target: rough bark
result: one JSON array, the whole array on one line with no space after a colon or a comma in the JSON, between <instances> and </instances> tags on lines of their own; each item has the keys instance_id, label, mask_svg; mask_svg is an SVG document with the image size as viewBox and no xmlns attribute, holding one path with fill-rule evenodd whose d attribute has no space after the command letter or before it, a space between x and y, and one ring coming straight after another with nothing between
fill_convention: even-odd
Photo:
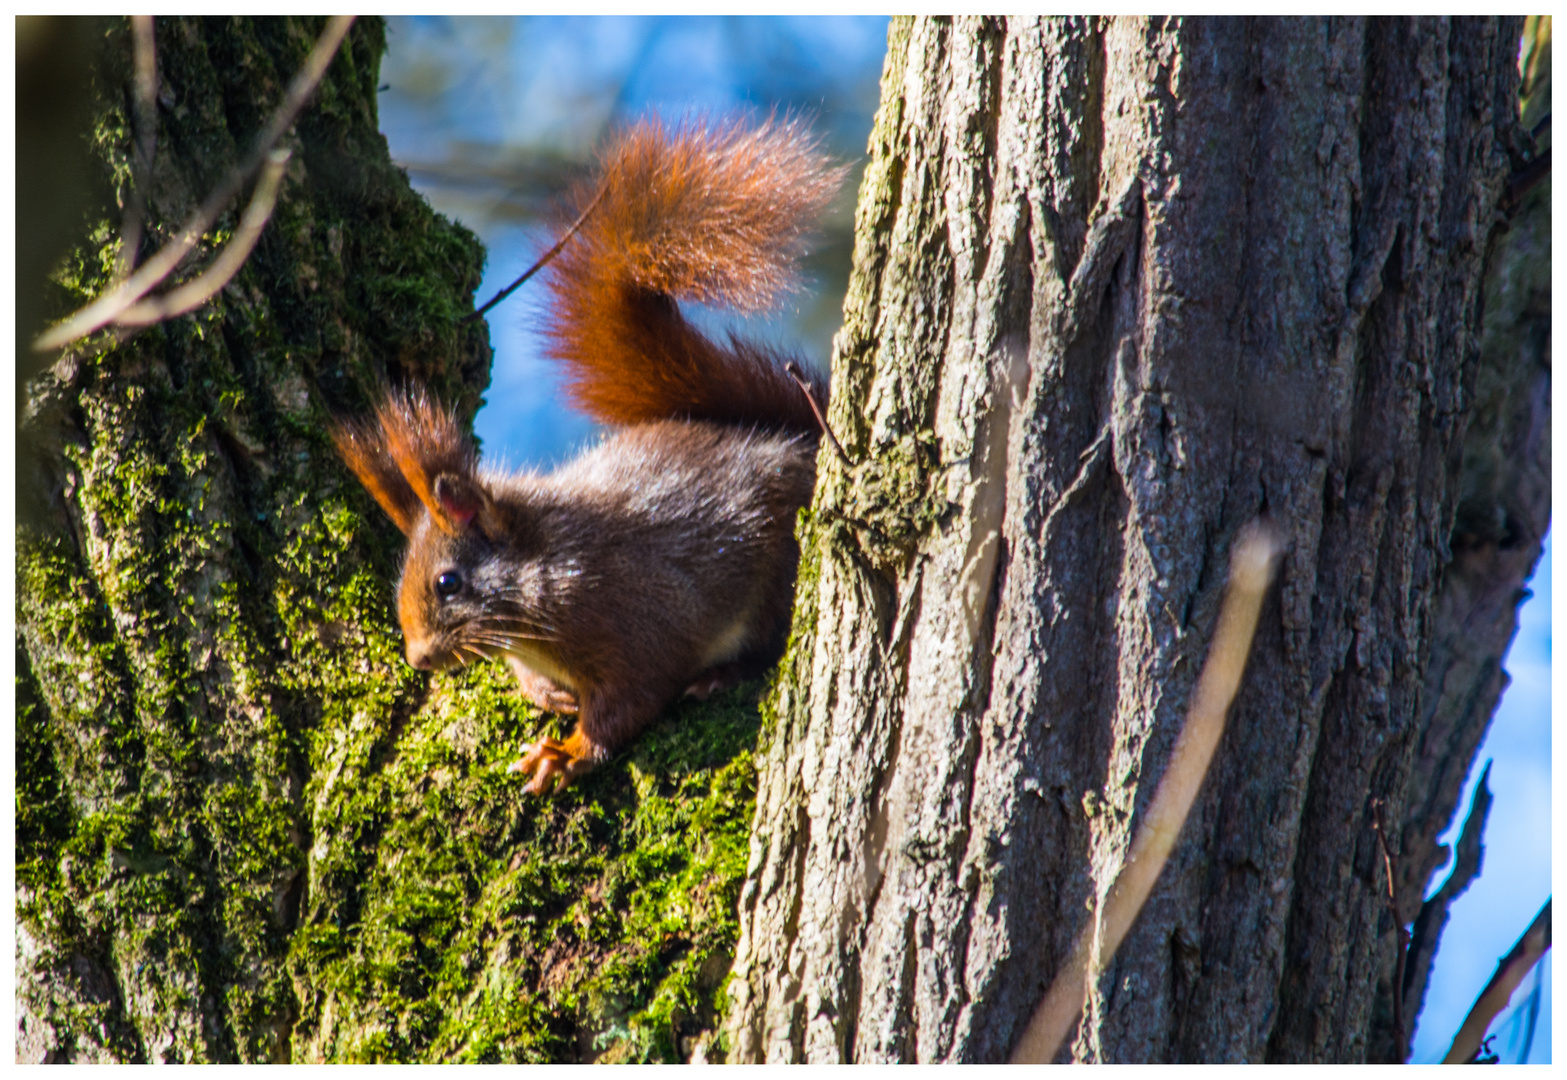
<instances>
[{"instance_id":1,"label":"rough bark","mask_svg":"<svg viewBox=\"0 0 1567 1080\"><path fill-rule=\"evenodd\" d=\"M681 709L596 775L553 801L526 800L506 766L541 725L497 664L429 677L404 664L391 593L402 539L335 457L325 428L332 413L362 414L377 381L418 381L471 416L490 371L485 324L467 321L484 253L471 234L434 214L391 163L375 122L382 26L359 22L288 141L295 152L274 214L250 262L209 305L119 343L105 335L71 348L29 385L19 433L17 849L19 1057L25 1060L556 1060L687 1056L714 1023L713 1005L736 935L735 909L751 803L756 691ZM161 78L157 164L147 184L151 245L166 240L255 136L320 30L321 19L158 19ZM115 263L122 205L132 182L129 34L115 19L94 65L89 151L102 204L70 211L81 229L49 289L55 318L101 292ZM179 277L194 276L240 214L235 206Z\"/></svg>"},{"instance_id":2,"label":"rough bark","mask_svg":"<svg viewBox=\"0 0 1567 1080\"><path fill-rule=\"evenodd\" d=\"M1522 586L1538 562L1550 520L1550 403L1551 183L1548 176L1507 210L1508 225L1495 244L1487 267L1480 361L1465 429L1460 498L1451 543L1452 554L1434 605L1431 655L1425 678L1425 711L1401 842L1400 916L1417 924L1404 982L1406 1017L1420 1014L1447 905L1462 889L1420 905L1432 876L1449 858L1436 838L1445 829L1508 678L1501 665L1517 629L1517 609L1526 594ZM1550 52L1549 20L1530 19L1524 37L1523 126L1531 129L1550 114ZM1532 149L1535 154L1549 147L1548 134ZM1434 932L1419 934L1422 923Z\"/></svg>"},{"instance_id":3,"label":"rough bark","mask_svg":"<svg viewBox=\"0 0 1567 1080\"><path fill-rule=\"evenodd\" d=\"M1493 698L1518 586L1537 555L1545 495L1528 466L1482 589L1459 581L1450 544L1480 363L1482 271L1519 135L1516 20L1111 20L895 22L859 211L855 266L835 353L832 420L852 465L824 456L805 546L795 630L766 729L728 1028L737 1058L814 1061L1002 1061L1116 873L1174 740L1217 612L1231 537L1250 518L1269 512L1290 545L1220 752L1172 862L1116 959L1095 981L1069 1057L1097 1061L1352 1061L1390 1057L1395 932L1370 811L1379 798L1395 831L1403 916L1410 920ZM1491 443L1509 453L1518 439L1543 456L1539 353Z\"/></svg>"}]
</instances>

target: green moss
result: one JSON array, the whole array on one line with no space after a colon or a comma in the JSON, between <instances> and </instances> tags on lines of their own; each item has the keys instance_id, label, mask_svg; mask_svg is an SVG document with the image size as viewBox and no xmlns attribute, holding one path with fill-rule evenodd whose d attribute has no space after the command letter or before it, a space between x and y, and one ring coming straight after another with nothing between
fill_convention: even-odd
<instances>
[{"instance_id":1,"label":"green moss","mask_svg":"<svg viewBox=\"0 0 1567 1080\"><path fill-rule=\"evenodd\" d=\"M66 783L57 762L47 715L26 649L19 640L16 649L16 719L15 740L17 785L15 839L19 915L41 922L50 907L58 903L59 861L65 845L75 828Z\"/></svg>"},{"instance_id":2,"label":"green moss","mask_svg":"<svg viewBox=\"0 0 1567 1080\"><path fill-rule=\"evenodd\" d=\"M296 982L322 988L310 1018L320 1023L319 1056L344 1061L559 1061L602 1055L619 1060L682 1060L685 1040L714 1028L722 983L737 932L735 910L744 869L755 778L749 750L756 732L755 686L710 703L679 706L623 755L553 799L530 798L506 767L544 724L516 694L509 673L488 663L434 680L429 698L401 733L392 760L343 803L343 814L361 818L360 842L375 833L373 862L363 868L361 902L352 915L295 938Z\"/></svg>"}]
</instances>

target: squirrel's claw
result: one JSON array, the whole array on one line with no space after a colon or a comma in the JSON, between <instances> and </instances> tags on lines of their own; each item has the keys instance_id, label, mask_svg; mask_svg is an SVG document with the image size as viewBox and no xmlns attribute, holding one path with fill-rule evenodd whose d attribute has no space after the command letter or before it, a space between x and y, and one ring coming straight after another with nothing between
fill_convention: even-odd
<instances>
[{"instance_id":1,"label":"squirrel's claw","mask_svg":"<svg viewBox=\"0 0 1567 1080\"><path fill-rule=\"evenodd\" d=\"M561 763L565 755L564 749L557 740L545 738L536 744L522 746L525 752L523 757L513 762L508 768L508 773L534 773L532 780L524 787L530 794L540 795L546 793L550 782L556 774L563 771Z\"/></svg>"},{"instance_id":2,"label":"squirrel's claw","mask_svg":"<svg viewBox=\"0 0 1567 1080\"><path fill-rule=\"evenodd\" d=\"M533 745L524 744L525 755L507 767L509 773L534 773L533 778L523 789L532 795L543 795L549 793L551 789L561 790L575 778L592 769L593 763L575 736L564 743L548 737ZM573 746L575 740L580 744Z\"/></svg>"},{"instance_id":3,"label":"squirrel's claw","mask_svg":"<svg viewBox=\"0 0 1567 1080\"><path fill-rule=\"evenodd\" d=\"M550 793L552 788L564 788L569 781L565 767L560 764L561 759L550 757L540 762L533 778L523 789L530 794L542 796Z\"/></svg>"}]
</instances>

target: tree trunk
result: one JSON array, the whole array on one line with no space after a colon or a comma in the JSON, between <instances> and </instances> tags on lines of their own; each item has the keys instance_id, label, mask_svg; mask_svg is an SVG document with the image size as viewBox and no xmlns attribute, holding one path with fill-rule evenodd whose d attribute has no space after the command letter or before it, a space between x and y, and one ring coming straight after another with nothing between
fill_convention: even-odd
<instances>
[{"instance_id":1,"label":"tree trunk","mask_svg":"<svg viewBox=\"0 0 1567 1080\"><path fill-rule=\"evenodd\" d=\"M1517 198L1504 196L1510 223L1493 247L1486 272L1481 354L1465 430L1460 497L1450 545L1452 554L1433 608L1431 650L1425 680L1422 732L1410 782L1411 802L1405 814L1399 880L1400 918L1416 920L1405 974L1406 1017L1420 1012L1448 903L1467 887L1420 905L1434 871L1442 867L1449 852L1435 841L1448 822L1509 677L1501 665L1517 628L1518 606L1526 594L1522 587L1539 560L1550 519L1550 410L1551 184L1547 178ZM1530 128L1549 116L1550 19L1531 18L1523 39L1531 69L1524 78L1522 120Z\"/></svg>"},{"instance_id":2,"label":"tree trunk","mask_svg":"<svg viewBox=\"0 0 1567 1080\"><path fill-rule=\"evenodd\" d=\"M852 465L824 456L802 564L795 629L765 733L728 1026L735 1058L813 1061L1004 1061L1079 933L1096 918L1169 755L1212 632L1236 529L1266 512L1289 545L1220 751L1170 864L1114 961L1095 979L1067 1058L1090 1061L1354 1061L1395 1059L1392 987L1397 941L1372 814L1380 799L1396 857L1402 920L1412 919L1466 768L1493 706L1518 587L1537 556L1549 500L1534 463L1521 490L1503 457L1478 501L1503 506L1505 529L1450 551L1480 357L1482 274L1511 160L1528 141L1517 126L1517 20L975 20L894 22L857 225L855 267L835 352L832 421ZM1526 442L1539 462L1547 372L1536 353L1485 441L1508 452ZM1490 551L1484 598L1472 584L1470 549Z\"/></svg>"},{"instance_id":3,"label":"tree trunk","mask_svg":"<svg viewBox=\"0 0 1567 1080\"><path fill-rule=\"evenodd\" d=\"M360 407L375 379L419 377L472 413L490 361L484 327L457 323L478 283L483 251L471 235L434 217L389 161L376 127L375 77L385 32L374 20L356 25L289 140L294 152L275 211L251 260L211 304L118 344L106 333L71 347L30 387L19 436L23 519L18 548L18 1055L31 1060L286 1060L298 1010L289 965L291 931L350 900L319 864L360 858L336 844L329 783L314 775L323 761L350 772L384 749L384 731L368 718L411 713L422 687L403 664L383 586L396 567L390 534L335 463L325 426L330 411ZM148 195L149 252L175 232L263 126L320 31L322 19L159 21L160 124ZM95 73L92 142L98 184L123 206L132 183L131 43L124 23L112 23ZM107 205L88 212L89 231L55 277L59 313L101 292L116 255L121 213ZM218 224L231 231L242 205Z\"/></svg>"},{"instance_id":4,"label":"tree trunk","mask_svg":"<svg viewBox=\"0 0 1567 1080\"><path fill-rule=\"evenodd\" d=\"M382 24L366 19L354 28L288 141L295 151L274 213L243 271L206 306L119 343L106 334L70 347L29 384L19 432L17 826L19 1058L30 1061L681 1059L709 1040L737 929L735 913L752 803L756 688L679 708L593 776L551 800L528 799L506 767L542 724L499 663L428 676L405 664L391 595L402 539L336 457L325 429L332 414L363 416L379 382L418 382L469 416L489 375L485 326L467 320L484 252L470 233L433 214L389 160L375 121ZM91 149L102 205L63 214L84 226L50 287L55 318L102 292L116 258L122 206L135 183L149 196L149 251L173 234L260 130L321 29L321 19L157 19L160 91L156 163L148 179L132 175L131 42L124 22L112 21L93 65ZM193 277L240 214L233 207L179 277Z\"/></svg>"}]
</instances>

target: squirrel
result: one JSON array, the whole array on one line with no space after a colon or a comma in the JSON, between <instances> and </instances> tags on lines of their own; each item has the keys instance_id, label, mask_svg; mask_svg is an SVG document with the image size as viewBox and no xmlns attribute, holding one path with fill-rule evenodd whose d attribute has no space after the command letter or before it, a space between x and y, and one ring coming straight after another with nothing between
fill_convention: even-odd
<instances>
[{"instance_id":1,"label":"squirrel","mask_svg":"<svg viewBox=\"0 0 1567 1080\"><path fill-rule=\"evenodd\" d=\"M643 122L622 133L604 153L598 182L576 190L577 229L551 266L548 355L565 367L567 396L580 409L611 428L602 441L553 473L481 471L474 441L453 416L422 392L385 393L372 422L342 422L332 432L339 454L409 541L396 593L408 664L422 670L446 669L487 657L505 657L526 697L543 709L578 717L573 734L528 745L510 770L533 774L525 790L538 795L562 787L604 762L684 693L699 697L763 672L783 654L799 553L793 524L813 491L819 427L810 394L826 399L821 377L798 386L785 356L734 336L717 343L686 320L676 302L686 300L756 311L790 286L810 226L843 179L800 122L773 120L758 125Z\"/></svg>"}]
</instances>

